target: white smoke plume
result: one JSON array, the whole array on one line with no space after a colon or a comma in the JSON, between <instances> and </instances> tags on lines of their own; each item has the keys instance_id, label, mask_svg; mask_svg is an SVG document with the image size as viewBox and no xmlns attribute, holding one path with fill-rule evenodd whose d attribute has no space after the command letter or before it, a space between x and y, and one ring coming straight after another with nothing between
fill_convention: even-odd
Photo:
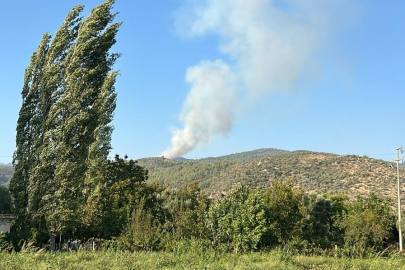
<instances>
[{"instance_id":1,"label":"white smoke plume","mask_svg":"<svg viewBox=\"0 0 405 270\"><path fill-rule=\"evenodd\" d=\"M233 110L236 104L236 81L227 64L220 60L214 62L208 61L203 61L198 65L187 70L186 77L186 81L191 84L191 89L183 106L183 109L179 119L186 126L182 129L172 129L173 135L171 142L172 145L170 149L163 153L163 156L171 158L182 156L195 148L200 143L206 143L210 141L211 136L219 134L225 135L231 130L233 123Z\"/></svg>"},{"instance_id":2,"label":"white smoke plume","mask_svg":"<svg viewBox=\"0 0 405 270\"><path fill-rule=\"evenodd\" d=\"M247 100L236 101L238 91L249 100L254 100L261 97L265 94L280 91L291 91L295 89L297 82L305 69L312 65L312 60L315 53L327 43L329 29L332 24L340 23L334 10L345 7L342 0L201 0L191 0L182 7L177 15L177 25L179 32L189 37L202 36L212 33L218 35L220 41L219 49L233 65L226 64L224 59L213 62L203 61L198 65L188 69L186 79L191 85L191 89L185 102L179 120L184 123L184 129L172 129L173 135L170 146L162 155L170 158L182 156L192 150L200 144L208 143L212 136L220 134L225 135L231 131L233 124L233 117L237 104Z\"/></svg>"}]
</instances>

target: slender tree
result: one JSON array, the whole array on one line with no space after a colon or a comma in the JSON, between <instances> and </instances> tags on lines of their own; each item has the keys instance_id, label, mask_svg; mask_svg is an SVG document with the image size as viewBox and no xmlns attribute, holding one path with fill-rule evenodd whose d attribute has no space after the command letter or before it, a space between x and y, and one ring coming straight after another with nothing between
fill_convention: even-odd
<instances>
[{"instance_id":1,"label":"slender tree","mask_svg":"<svg viewBox=\"0 0 405 270\"><path fill-rule=\"evenodd\" d=\"M30 220L28 212L29 188L29 178L32 171L38 163L38 136L41 131L40 123L41 113L40 115L41 101L41 90L43 78L43 72L46 60L45 61L49 46L50 35L44 34L36 52L33 53L30 63L25 72L24 83L22 93L22 106L19 113L19 117L17 122L16 145L17 147L13 159L13 164L15 168L15 173L10 182L10 190L13 194L15 205L15 211L20 217L18 224L20 225L27 224Z\"/></svg>"},{"instance_id":2,"label":"slender tree","mask_svg":"<svg viewBox=\"0 0 405 270\"><path fill-rule=\"evenodd\" d=\"M74 44L81 21L80 14L84 7L80 5L71 10L68 14L64 22L57 32L49 47L46 57L46 65L43 71L42 82L40 93L41 97L40 120L40 130L36 146L39 161L33 169L30 175L29 194L28 200L30 212L34 213L35 220L39 221L43 221L43 213L40 211L46 201L45 195L49 192L55 191L54 188L49 186L54 175L54 170L56 166L54 161L56 154L53 150L55 145L55 140L50 140L52 139L50 135L54 135L54 130L58 125L58 119L51 113L51 109L58 100L62 97L65 86L65 72L67 64L69 60L67 56L68 52ZM53 151L51 155L46 154Z\"/></svg>"},{"instance_id":3,"label":"slender tree","mask_svg":"<svg viewBox=\"0 0 405 270\"><path fill-rule=\"evenodd\" d=\"M67 232L73 233L80 224L80 215L86 200L103 179L96 169L106 163L111 146L110 142L113 128L111 124L116 104L116 97L114 85L118 72L111 69L120 54L108 53L116 41L115 37L121 24L113 22L116 14L111 12L114 0L108 0L92 10L89 16L83 20L81 16L83 6L74 7L52 40L50 35L45 34L26 71L23 93L23 103L17 125L17 135L16 139L17 149L14 155L14 163L16 173L10 184L12 194L16 201L15 210L22 217L27 216L32 217L38 227L49 231L53 237Z\"/></svg>"}]
</instances>

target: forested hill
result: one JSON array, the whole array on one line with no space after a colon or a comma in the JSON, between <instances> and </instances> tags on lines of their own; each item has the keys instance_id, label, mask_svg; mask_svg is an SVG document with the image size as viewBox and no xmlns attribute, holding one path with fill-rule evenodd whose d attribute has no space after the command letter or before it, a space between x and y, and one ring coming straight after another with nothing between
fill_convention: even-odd
<instances>
[{"instance_id":1,"label":"forested hill","mask_svg":"<svg viewBox=\"0 0 405 270\"><path fill-rule=\"evenodd\" d=\"M285 154L292 153L289 151L272 148L262 148L264 149L259 149L255 150L232 154L218 157L211 157L199 159L195 159L195 160L192 159L178 158L174 160L182 161L202 163L206 163L224 161L232 161L243 162L252 160L263 157L272 156L284 155Z\"/></svg>"},{"instance_id":2,"label":"forested hill","mask_svg":"<svg viewBox=\"0 0 405 270\"><path fill-rule=\"evenodd\" d=\"M270 149L261 149L259 150L236 154L223 157L198 160L173 160L162 158L148 158L138 160L139 164L149 170L149 182L155 182L177 188L187 182L199 180L201 188L209 194L216 194L229 191L237 184L246 184L252 187L267 187L273 179L283 180L291 178L295 185L302 187L307 192L313 191L319 193L345 193L352 197L359 195L365 195L372 191L381 196L388 197L394 201L396 194L396 170L393 163L380 160L352 155L340 155L305 151L292 152Z\"/></svg>"},{"instance_id":3,"label":"forested hill","mask_svg":"<svg viewBox=\"0 0 405 270\"><path fill-rule=\"evenodd\" d=\"M9 181L13 175L14 173L14 169L12 165L6 164L0 164L0 185L1 185Z\"/></svg>"},{"instance_id":4,"label":"forested hill","mask_svg":"<svg viewBox=\"0 0 405 270\"><path fill-rule=\"evenodd\" d=\"M274 179L282 180L291 178L297 186L301 186L305 190L320 193L345 193L353 197L357 195L364 195L372 191L381 196L389 197L395 202L396 190L396 169L393 163L370 158L351 155L342 156L334 154L321 153L305 151L296 151L292 152L278 149L260 149L256 150L219 157L193 160L189 159L172 160L161 157L138 159L138 164L149 170L149 182L157 182L163 185L167 185L172 188L178 188L187 182L199 181L201 188L209 194L216 194L229 191L237 184L246 184L252 187L266 187ZM11 178L14 171L11 165L0 164L0 185L6 183Z\"/></svg>"}]
</instances>

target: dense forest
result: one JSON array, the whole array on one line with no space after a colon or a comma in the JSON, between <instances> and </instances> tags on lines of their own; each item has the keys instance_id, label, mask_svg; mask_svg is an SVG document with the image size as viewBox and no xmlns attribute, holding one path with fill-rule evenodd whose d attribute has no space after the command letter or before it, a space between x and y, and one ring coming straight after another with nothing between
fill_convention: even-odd
<instances>
[{"instance_id":1,"label":"dense forest","mask_svg":"<svg viewBox=\"0 0 405 270\"><path fill-rule=\"evenodd\" d=\"M395 171L390 163L365 157L347 156L301 151L292 152L275 149L262 149L223 157L198 160L150 158L137 161L116 155L114 159L108 159L111 149L112 123L116 102L114 83L119 73L112 68L120 53L110 53L121 23L114 21L116 13L112 12L114 1L108 0L92 10L86 18L82 17L83 6L77 6L68 13L65 21L53 37L48 34L44 35L25 72L22 94L23 101L17 123L16 148L13 159L14 173L7 188L0 188L0 205L2 213L12 213L17 215L10 234L0 234L0 250L19 251L28 245L33 249L72 250L91 242L94 248L118 250L173 251L183 246L200 247L234 253L274 249L305 254L320 254L362 257L375 252L383 253L396 248L398 232L393 208Z\"/></svg>"}]
</instances>

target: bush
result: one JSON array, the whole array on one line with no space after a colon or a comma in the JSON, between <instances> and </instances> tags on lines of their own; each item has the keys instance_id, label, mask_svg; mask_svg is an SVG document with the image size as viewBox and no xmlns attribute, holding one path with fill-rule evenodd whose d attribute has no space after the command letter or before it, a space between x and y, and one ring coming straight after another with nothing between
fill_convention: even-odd
<instances>
[{"instance_id":1,"label":"bush","mask_svg":"<svg viewBox=\"0 0 405 270\"><path fill-rule=\"evenodd\" d=\"M0 232L0 251L12 252L11 251L13 250L13 246L11 242L11 240L8 233Z\"/></svg>"},{"instance_id":2,"label":"bush","mask_svg":"<svg viewBox=\"0 0 405 270\"><path fill-rule=\"evenodd\" d=\"M357 198L357 201L349 204L348 209L348 213L344 215L340 223L341 228L344 230L344 243L347 253L346 255L353 257L362 257L371 252L382 251L389 245L388 241L390 238L393 227L394 227L393 216L390 209L389 203L385 200L378 198L375 194L371 193L368 199Z\"/></svg>"}]
</instances>

